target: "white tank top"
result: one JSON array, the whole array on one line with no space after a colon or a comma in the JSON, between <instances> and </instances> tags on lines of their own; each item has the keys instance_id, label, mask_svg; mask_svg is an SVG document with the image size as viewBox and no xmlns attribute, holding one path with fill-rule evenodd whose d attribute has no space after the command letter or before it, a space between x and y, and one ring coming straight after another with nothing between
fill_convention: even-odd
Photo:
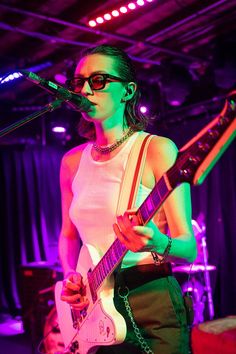
<instances>
[{"instance_id":1,"label":"white tank top","mask_svg":"<svg viewBox=\"0 0 236 354\"><path fill-rule=\"evenodd\" d=\"M83 244L93 245L98 251L101 257L115 240L115 237L112 226L116 221L116 213L121 184L129 154L134 143L139 133L137 132L131 136L127 142L122 148L114 157L107 161L101 162L93 160L91 155L92 143L88 143L82 153L79 167L72 184L73 197L69 212L70 217L77 229ZM123 260L122 267L127 267L132 266L138 263L149 263L153 261L150 252L145 252L135 253L128 251ZM141 184L138 190L135 206L140 206L151 190Z\"/></svg>"}]
</instances>

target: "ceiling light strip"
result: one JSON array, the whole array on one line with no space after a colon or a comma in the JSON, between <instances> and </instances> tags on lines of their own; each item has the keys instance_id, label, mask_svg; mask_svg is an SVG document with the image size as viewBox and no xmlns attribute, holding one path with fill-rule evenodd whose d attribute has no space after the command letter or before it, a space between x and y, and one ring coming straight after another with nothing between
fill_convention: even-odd
<instances>
[{"instance_id":1,"label":"ceiling light strip","mask_svg":"<svg viewBox=\"0 0 236 354\"><path fill-rule=\"evenodd\" d=\"M127 14L134 10L136 10L140 7L148 4L149 3L153 2L155 0L138 0L136 1L130 2L124 5L119 8L111 10L111 11L99 16L94 19L89 20L88 25L91 27L96 27L96 26L104 23L114 19L120 16L126 15Z\"/></svg>"}]
</instances>

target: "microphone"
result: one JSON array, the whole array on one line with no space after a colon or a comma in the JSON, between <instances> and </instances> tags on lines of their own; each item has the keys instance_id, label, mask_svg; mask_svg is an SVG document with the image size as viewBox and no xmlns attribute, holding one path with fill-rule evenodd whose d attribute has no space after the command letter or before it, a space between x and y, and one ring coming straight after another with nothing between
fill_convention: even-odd
<instances>
[{"instance_id":1,"label":"microphone","mask_svg":"<svg viewBox=\"0 0 236 354\"><path fill-rule=\"evenodd\" d=\"M19 71L30 81L37 84L38 85L44 89L58 98L64 101L73 108L77 111L82 112L80 111L88 112L92 104L88 99L81 95L76 94L57 84L53 82L40 77L34 73L29 71L23 70Z\"/></svg>"}]
</instances>

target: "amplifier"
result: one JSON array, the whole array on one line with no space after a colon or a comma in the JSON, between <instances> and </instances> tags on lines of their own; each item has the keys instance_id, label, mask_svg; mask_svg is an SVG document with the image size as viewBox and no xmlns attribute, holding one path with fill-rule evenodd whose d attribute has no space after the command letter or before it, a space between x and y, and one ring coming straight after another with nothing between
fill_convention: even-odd
<instances>
[{"instance_id":1,"label":"amplifier","mask_svg":"<svg viewBox=\"0 0 236 354\"><path fill-rule=\"evenodd\" d=\"M30 333L31 337L34 342L41 338L43 334L43 330L47 316L54 305L54 286L57 281L63 279L63 274L61 268L47 263L48 262L35 262L20 266L18 277L18 291L21 304L22 314L22 320L25 332Z\"/></svg>"}]
</instances>

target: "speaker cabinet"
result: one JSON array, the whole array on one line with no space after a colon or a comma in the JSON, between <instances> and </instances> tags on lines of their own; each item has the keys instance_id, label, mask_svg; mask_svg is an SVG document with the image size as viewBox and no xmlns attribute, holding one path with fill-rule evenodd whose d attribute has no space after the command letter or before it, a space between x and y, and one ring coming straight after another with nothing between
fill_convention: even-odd
<instances>
[{"instance_id":1,"label":"speaker cabinet","mask_svg":"<svg viewBox=\"0 0 236 354\"><path fill-rule=\"evenodd\" d=\"M22 319L25 332L30 333L33 342L37 341L42 338L44 325L48 314L55 304L54 301L54 286L57 281L63 279L61 268L50 265L45 262L36 263L31 263L26 265L22 265L19 270L18 283L18 288L22 311Z\"/></svg>"}]
</instances>

